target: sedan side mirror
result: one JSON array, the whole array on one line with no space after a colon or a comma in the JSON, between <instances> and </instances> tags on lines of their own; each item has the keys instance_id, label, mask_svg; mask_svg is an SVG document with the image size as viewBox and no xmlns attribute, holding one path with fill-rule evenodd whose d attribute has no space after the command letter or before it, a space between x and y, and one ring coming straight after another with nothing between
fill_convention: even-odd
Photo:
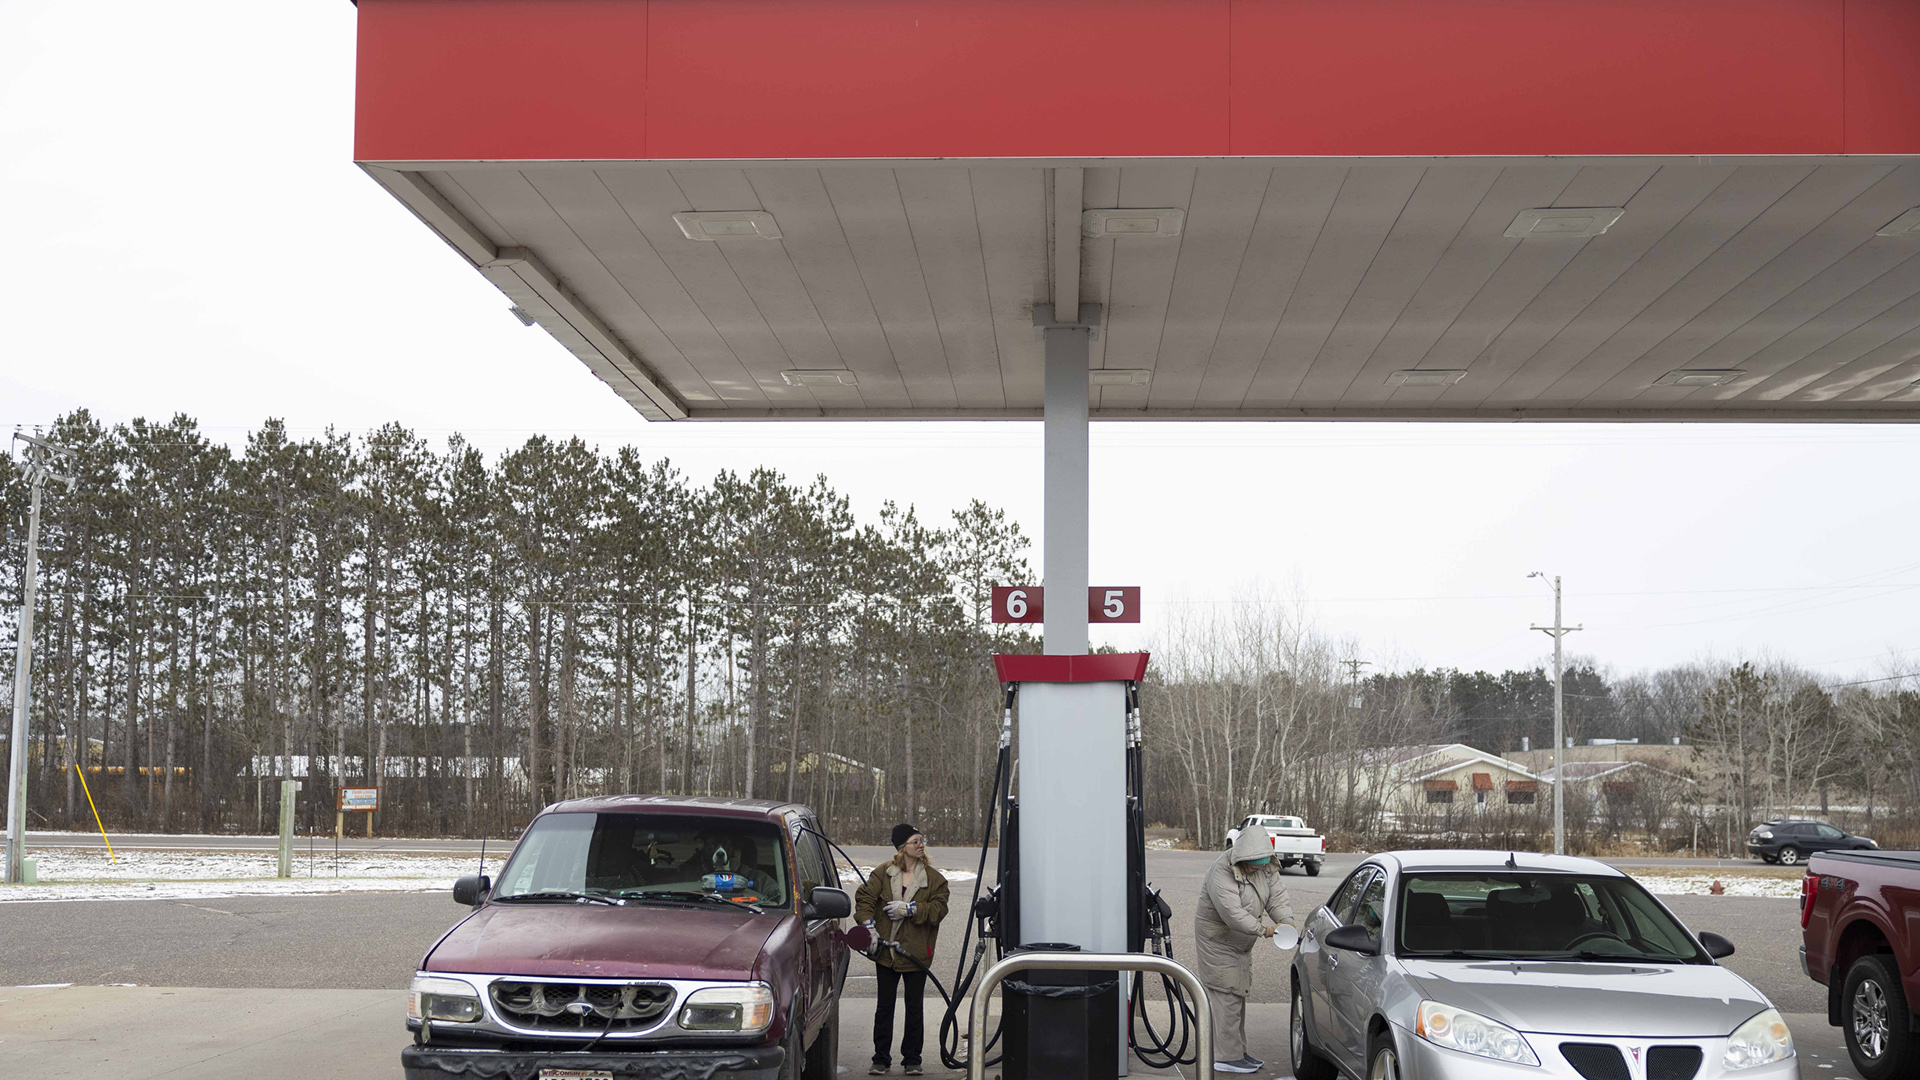
<instances>
[{"instance_id":1,"label":"sedan side mirror","mask_svg":"<svg viewBox=\"0 0 1920 1080\"><path fill-rule=\"evenodd\" d=\"M1355 924L1340 927L1328 933L1323 940L1326 946L1369 956L1379 955L1381 942L1361 925Z\"/></svg>"},{"instance_id":2,"label":"sedan side mirror","mask_svg":"<svg viewBox=\"0 0 1920 1080\"><path fill-rule=\"evenodd\" d=\"M454 902L468 906L475 906L482 902L490 892L491 882L489 876L482 874L474 874L459 877L454 884L452 891Z\"/></svg>"},{"instance_id":3,"label":"sedan side mirror","mask_svg":"<svg viewBox=\"0 0 1920 1080\"><path fill-rule=\"evenodd\" d=\"M1734 954L1736 950L1735 946L1728 938L1712 932L1701 932L1698 937L1700 943L1710 957L1717 960Z\"/></svg>"},{"instance_id":4,"label":"sedan side mirror","mask_svg":"<svg viewBox=\"0 0 1920 1080\"><path fill-rule=\"evenodd\" d=\"M838 888L821 886L813 889L806 905L804 914L810 919L827 919L836 920L851 916L853 909L852 901L847 892Z\"/></svg>"}]
</instances>

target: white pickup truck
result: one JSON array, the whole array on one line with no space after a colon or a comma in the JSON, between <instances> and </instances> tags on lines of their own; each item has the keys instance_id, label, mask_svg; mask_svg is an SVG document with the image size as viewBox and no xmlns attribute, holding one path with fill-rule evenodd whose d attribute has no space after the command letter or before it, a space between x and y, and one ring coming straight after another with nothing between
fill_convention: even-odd
<instances>
[{"instance_id":1,"label":"white pickup truck","mask_svg":"<svg viewBox=\"0 0 1920 1080\"><path fill-rule=\"evenodd\" d=\"M1303 819L1294 816L1251 814L1227 833L1226 846L1230 847L1243 829L1256 826L1265 829L1282 868L1300 863L1309 876L1319 876L1326 849L1324 837L1305 825Z\"/></svg>"}]
</instances>

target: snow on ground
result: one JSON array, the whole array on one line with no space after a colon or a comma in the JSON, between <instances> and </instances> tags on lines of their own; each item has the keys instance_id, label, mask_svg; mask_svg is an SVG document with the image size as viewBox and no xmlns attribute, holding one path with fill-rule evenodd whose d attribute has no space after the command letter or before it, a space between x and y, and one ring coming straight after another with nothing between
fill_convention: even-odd
<instances>
[{"instance_id":1,"label":"snow on ground","mask_svg":"<svg viewBox=\"0 0 1920 1080\"><path fill-rule=\"evenodd\" d=\"M438 892L450 890L455 878L480 871L478 855L341 852L336 860L329 845L316 844L311 851L296 842L291 879L278 879L276 851L213 851L162 849L118 850L112 860L103 849L42 847L30 850L38 865L38 885L0 885L0 903L73 900L208 899L231 896L316 894L358 892ZM973 881L974 872L943 868L942 873L952 882ZM507 854L488 854L486 872L497 875ZM858 887L860 876L844 867L839 874L848 888Z\"/></svg>"},{"instance_id":2,"label":"snow on ground","mask_svg":"<svg viewBox=\"0 0 1920 1080\"><path fill-rule=\"evenodd\" d=\"M329 847L315 846L311 852L296 844L292 878L278 879L276 851L118 850L111 859L105 850L84 848L36 848L31 853L38 863L38 885L0 887L0 902L75 900L181 899L252 895L287 895L375 891L398 892L433 892L449 890L456 877L480 871L478 855L341 853L336 861ZM487 856L487 872L498 873L506 852Z\"/></svg>"},{"instance_id":3,"label":"snow on ground","mask_svg":"<svg viewBox=\"0 0 1920 1080\"><path fill-rule=\"evenodd\" d=\"M1721 883L1727 896L1798 898L1801 893L1801 877L1757 873L1636 871L1631 875L1650 892L1661 895L1711 895L1711 885L1716 879Z\"/></svg>"}]
</instances>

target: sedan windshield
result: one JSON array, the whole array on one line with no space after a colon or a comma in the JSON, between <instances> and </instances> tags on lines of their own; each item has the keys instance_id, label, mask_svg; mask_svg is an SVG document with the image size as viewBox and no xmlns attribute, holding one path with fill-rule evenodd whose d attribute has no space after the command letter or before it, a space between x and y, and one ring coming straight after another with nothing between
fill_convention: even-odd
<instances>
[{"instance_id":1,"label":"sedan windshield","mask_svg":"<svg viewBox=\"0 0 1920 1080\"><path fill-rule=\"evenodd\" d=\"M748 819L624 813L560 813L540 816L519 843L490 896L500 902L642 902L734 905L760 910L789 904L784 845L778 827Z\"/></svg>"},{"instance_id":2,"label":"sedan windshield","mask_svg":"<svg viewBox=\"0 0 1920 1080\"><path fill-rule=\"evenodd\" d=\"M1637 884L1628 878L1518 872L1409 873L1402 876L1397 953L1402 956L1690 963L1710 963L1685 929Z\"/></svg>"}]
</instances>

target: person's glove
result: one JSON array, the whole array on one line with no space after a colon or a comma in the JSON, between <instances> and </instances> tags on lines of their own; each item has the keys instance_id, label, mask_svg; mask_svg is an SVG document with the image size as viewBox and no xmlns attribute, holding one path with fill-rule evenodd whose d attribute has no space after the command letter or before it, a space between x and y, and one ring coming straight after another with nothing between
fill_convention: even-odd
<instances>
[{"instance_id":1,"label":"person's glove","mask_svg":"<svg viewBox=\"0 0 1920 1080\"><path fill-rule=\"evenodd\" d=\"M1260 932L1260 936L1264 938L1270 938L1275 934L1275 926L1263 926Z\"/></svg>"},{"instance_id":2,"label":"person's glove","mask_svg":"<svg viewBox=\"0 0 1920 1080\"><path fill-rule=\"evenodd\" d=\"M884 910L886 914L890 919L898 921L909 917L914 909L914 905L909 901L894 900L887 903Z\"/></svg>"}]
</instances>

